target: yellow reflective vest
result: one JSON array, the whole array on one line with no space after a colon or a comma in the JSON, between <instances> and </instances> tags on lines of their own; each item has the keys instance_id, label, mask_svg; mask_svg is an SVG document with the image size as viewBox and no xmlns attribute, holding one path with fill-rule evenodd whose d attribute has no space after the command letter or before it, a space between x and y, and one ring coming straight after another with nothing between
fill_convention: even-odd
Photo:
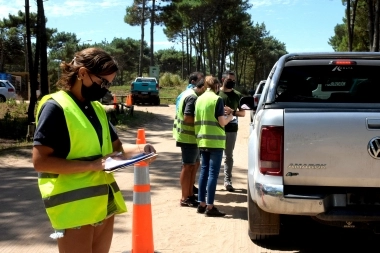
<instances>
[{"instance_id":1,"label":"yellow reflective vest","mask_svg":"<svg viewBox=\"0 0 380 253\"><path fill-rule=\"evenodd\" d=\"M126 212L127 210L123 197L117 184L112 174L105 173L104 171L91 171L86 172L66 174L39 173L38 184L47 213L54 229L63 229L98 223L107 217L107 206L109 203L109 195L112 191L113 198L110 199L116 207L115 214ZM63 110L67 125L70 138L70 150L66 159L71 160L86 160L86 157L101 157L113 152L107 117L103 107L100 103L96 101L91 103L100 122L102 127L103 145L101 147L95 130L90 122L72 98L64 91L59 92L45 96L40 101L37 111L38 116L42 105L51 98L58 102Z\"/></svg>"},{"instance_id":2,"label":"yellow reflective vest","mask_svg":"<svg viewBox=\"0 0 380 253\"><path fill-rule=\"evenodd\" d=\"M201 96L197 100L195 108L195 131L197 144L199 148L220 148L225 149L225 142L226 137L224 128L220 125L218 121L215 117L215 113L216 107L217 102L220 97L208 88L206 92Z\"/></svg>"},{"instance_id":3,"label":"yellow reflective vest","mask_svg":"<svg viewBox=\"0 0 380 253\"><path fill-rule=\"evenodd\" d=\"M184 101L188 96L193 95L197 95L193 89L187 89L189 90L185 90L179 102L178 111L177 109L176 114L173 126L173 137L177 142L191 144L196 144L196 140L195 135L194 126L193 124L189 124L184 121L183 106L184 108Z\"/></svg>"}]
</instances>

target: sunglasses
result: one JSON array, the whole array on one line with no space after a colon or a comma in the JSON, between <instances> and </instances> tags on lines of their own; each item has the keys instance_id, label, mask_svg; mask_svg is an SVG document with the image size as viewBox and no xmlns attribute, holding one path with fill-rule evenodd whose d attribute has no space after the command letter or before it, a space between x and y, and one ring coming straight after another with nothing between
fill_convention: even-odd
<instances>
[{"instance_id":1,"label":"sunglasses","mask_svg":"<svg viewBox=\"0 0 380 253\"><path fill-rule=\"evenodd\" d=\"M104 88L108 89L111 85L112 83L105 79L95 74L91 74L93 75L102 81L101 82L99 85L102 87L100 88ZM89 75L92 82L93 82L93 81L90 75Z\"/></svg>"}]
</instances>

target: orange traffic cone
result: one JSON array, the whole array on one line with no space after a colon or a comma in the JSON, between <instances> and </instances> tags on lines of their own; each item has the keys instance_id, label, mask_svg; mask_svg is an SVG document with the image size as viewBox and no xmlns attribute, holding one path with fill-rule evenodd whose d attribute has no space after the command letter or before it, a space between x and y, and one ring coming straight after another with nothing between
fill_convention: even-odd
<instances>
[{"instance_id":1,"label":"orange traffic cone","mask_svg":"<svg viewBox=\"0 0 380 253\"><path fill-rule=\"evenodd\" d=\"M132 106L132 98L131 94L128 94L126 97L126 102L125 102L128 107Z\"/></svg>"},{"instance_id":2,"label":"orange traffic cone","mask_svg":"<svg viewBox=\"0 0 380 253\"><path fill-rule=\"evenodd\" d=\"M135 164L134 167L134 178L133 201L133 210L132 233L132 249L131 253L154 253L153 239L152 218L151 201L150 190L149 167L147 162L143 161ZM145 133L144 129L138 129L137 136L136 144L146 144Z\"/></svg>"}]
</instances>

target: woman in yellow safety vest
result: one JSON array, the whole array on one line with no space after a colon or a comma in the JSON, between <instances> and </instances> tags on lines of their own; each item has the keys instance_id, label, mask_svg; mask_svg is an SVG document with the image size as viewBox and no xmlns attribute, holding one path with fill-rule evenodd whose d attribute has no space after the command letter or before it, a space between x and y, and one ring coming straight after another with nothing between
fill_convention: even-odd
<instances>
[{"instance_id":1,"label":"woman in yellow safety vest","mask_svg":"<svg viewBox=\"0 0 380 253\"><path fill-rule=\"evenodd\" d=\"M218 210L213 204L215 195L217 181L221 165L222 158L225 145L225 133L224 126L230 122L233 118L232 109L224 106L223 99L215 94L219 90L220 82L216 77L206 76L205 83L206 91L197 99L195 109L195 121L194 119L196 141L201 154L201 170L199 176L198 197L199 205L197 208L197 213L203 213L207 216L218 217L225 216L225 213ZM207 190L207 202L206 199L206 188Z\"/></svg>"},{"instance_id":2,"label":"woman in yellow safety vest","mask_svg":"<svg viewBox=\"0 0 380 253\"><path fill-rule=\"evenodd\" d=\"M108 120L102 104L98 101L107 93L108 89L118 70L117 64L111 56L103 50L98 48L88 48L76 53L72 62L61 62L61 76L57 84L61 90L55 93L44 96L41 100L37 109L36 121L37 125L34 137L33 150L33 165L38 174L38 184L48 216L55 231L50 237L57 239L59 252L108 252L110 247L113 234L114 215L128 211L122 195L112 174L104 172L105 159L121 152L124 158L128 158L140 152L156 152L151 144L131 145L122 145L113 126Z\"/></svg>"}]
</instances>

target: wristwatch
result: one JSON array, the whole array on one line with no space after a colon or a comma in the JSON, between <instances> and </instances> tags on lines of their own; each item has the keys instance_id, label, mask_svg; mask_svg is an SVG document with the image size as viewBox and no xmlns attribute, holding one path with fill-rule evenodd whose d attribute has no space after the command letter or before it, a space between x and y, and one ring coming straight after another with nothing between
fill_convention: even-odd
<instances>
[{"instance_id":1,"label":"wristwatch","mask_svg":"<svg viewBox=\"0 0 380 253\"><path fill-rule=\"evenodd\" d=\"M233 110L232 115L235 116L236 116L236 110Z\"/></svg>"}]
</instances>

